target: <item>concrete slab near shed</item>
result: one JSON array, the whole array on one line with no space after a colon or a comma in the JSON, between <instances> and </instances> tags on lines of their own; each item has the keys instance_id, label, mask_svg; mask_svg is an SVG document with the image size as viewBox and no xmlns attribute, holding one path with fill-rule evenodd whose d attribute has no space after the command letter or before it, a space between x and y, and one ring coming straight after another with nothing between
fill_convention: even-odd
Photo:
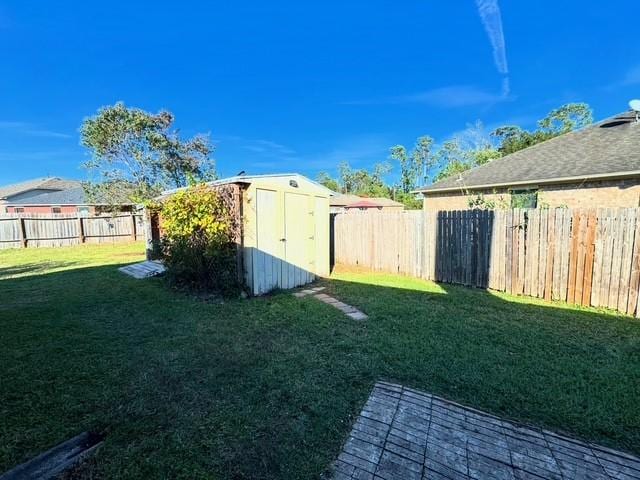
<instances>
[{"instance_id":1,"label":"concrete slab near shed","mask_svg":"<svg viewBox=\"0 0 640 480\"><path fill-rule=\"evenodd\" d=\"M362 479L404 480L451 479L467 480L474 479L545 479L568 480L598 479L602 480L623 479L627 480L640 479L640 458L626 453L574 439L549 431L517 423L422 392L391 383L378 382L356 421L339 457L333 465L333 480Z\"/></svg>"},{"instance_id":2,"label":"concrete slab near shed","mask_svg":"<svg viewBox=\"0 0 640 480\"><path fill-rule=\"evenodd\" d=\"M136 279L143 279L159 275L167 271L161 261L146 261L139 263L125 266L118 269L119 271Z\"/></svg>"}]
</instances>

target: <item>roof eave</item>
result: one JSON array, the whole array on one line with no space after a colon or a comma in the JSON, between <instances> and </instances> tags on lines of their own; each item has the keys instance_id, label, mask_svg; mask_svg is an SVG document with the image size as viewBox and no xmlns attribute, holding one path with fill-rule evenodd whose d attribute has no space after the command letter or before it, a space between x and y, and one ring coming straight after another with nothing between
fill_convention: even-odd
<instances>
[{"instance_id":1,"label":"roof eave","mask_svg":"<svg viewBox=\"0 0 640 480\"><path fill-rule=\"evenodd\" d=\"M627 178L634 177L640 177L640 170L617 172L608 173L566 177L558 177L546 179L535 179L512 182L508 182L474 185L462 185L448 187L419 189L412 192L425 194L449 192L463 190L482 190L492 188L533 185L572 183L590 180L606 180Z\"/></svg>"}]
</instances>

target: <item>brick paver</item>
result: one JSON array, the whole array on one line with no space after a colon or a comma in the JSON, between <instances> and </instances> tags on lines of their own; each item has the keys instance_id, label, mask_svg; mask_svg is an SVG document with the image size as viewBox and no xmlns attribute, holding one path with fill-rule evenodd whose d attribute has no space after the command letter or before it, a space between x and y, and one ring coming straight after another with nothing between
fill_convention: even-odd
<instances>
[{"instance_id":1,"label":"brick paver","mask_svg":"<svg viewBox=\"0 0 640 480\"><path fill-rule=\"evenodd\" d=\"M640 479L640 458L621 452L569 438L549 431L513 423L480 411L457 404L423 392L384 382L378 382L355 423L350 435L333 467L333 480L360 479L364 480L491 479L527 480L532 479L564 479L625 480Z\"/></svg>"}]
</instances>

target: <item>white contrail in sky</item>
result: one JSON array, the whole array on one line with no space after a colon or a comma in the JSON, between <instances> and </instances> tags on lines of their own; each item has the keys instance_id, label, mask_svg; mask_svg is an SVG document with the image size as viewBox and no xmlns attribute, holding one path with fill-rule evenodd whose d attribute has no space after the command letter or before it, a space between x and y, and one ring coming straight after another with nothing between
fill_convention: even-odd
<instances>
[{"instance_id":1,"label":"white contrail in sky","mask_svg":"<svg viewBox=\"0 0 640 480\"><path fill-rule=\"evenodd\" d=\"M506 77L509 73L507 60L505 42L500 9L498 4L498 0L476 0L476 4L483 24L490 41L493 50L494 62L499 73L505 76L503 80L503 93L506 97L510 92L509 79Z\"/></svg>"}]
</instances>

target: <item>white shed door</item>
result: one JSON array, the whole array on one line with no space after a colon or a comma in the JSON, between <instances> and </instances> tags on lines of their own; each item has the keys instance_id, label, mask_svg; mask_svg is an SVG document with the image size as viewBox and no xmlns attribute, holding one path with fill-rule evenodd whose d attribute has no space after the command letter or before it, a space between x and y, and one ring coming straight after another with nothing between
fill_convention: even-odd
<instances>
[{"instance_id":1,"label":"white shed door","mask_svg":"<svg viewBox=\"0 0 640 480\"><path fill-rule=\"evenodd\" d=\"M281 227L279 229L277 192L263 189L256 189L256 217L257 221L256 230L256 242L257 248L252 252L253 286L254 294L261 294L266 293L280 286L282 269L284 264L283 259L283 245Z\"/></svg>"},{"instance_id":2,"label":"white shed door","mask_svg":"<svg viewBox=\"0 0 640 480\"><path fill-rule=\"evenodd\" d=\"M308 283L313 280L314 241L313 220L309 197L306 195L286 192L285 197L285 242L286 277L283 269L283 288L291 288Z\"/></svg>"}]
</instances>

